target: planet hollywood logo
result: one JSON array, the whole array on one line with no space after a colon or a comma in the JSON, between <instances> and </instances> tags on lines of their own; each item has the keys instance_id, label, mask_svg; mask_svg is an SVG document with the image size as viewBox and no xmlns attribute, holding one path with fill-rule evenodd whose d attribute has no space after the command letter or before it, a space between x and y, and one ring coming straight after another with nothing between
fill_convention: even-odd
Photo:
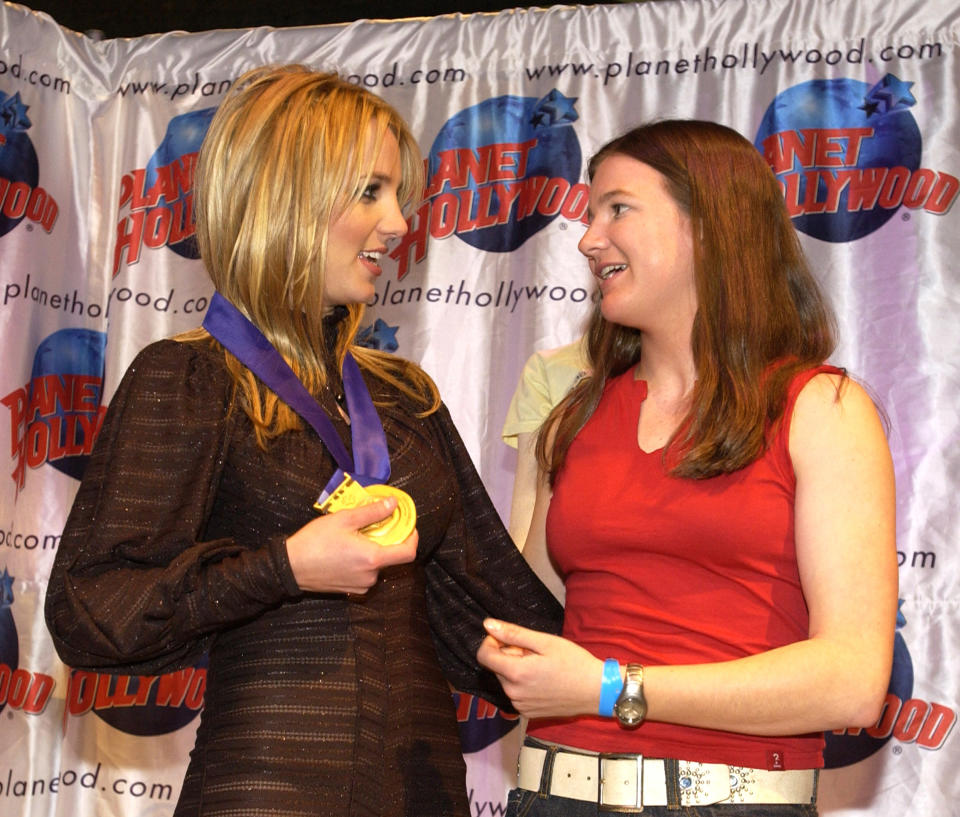
<instances>
[{"instance_id":1,"label":"planet hollywood logo","mask_svg":"<svg viewBox=\"0 0 960 817\"><path fill-rule=\"evenodd\" d=\"M398 263L398 278L402 279L409 271L411 262L420 263L426 255L427 236L440 241L454 235L473 247L490 252L512 252L559 216L572 221L583 219L590 194L586 185L580 182L581 151L572 123L578 119L574 106L576 100L554 90L541 99L508 95L490 99L461 111L446 122L435 139L425 163L428 184L424 200L409 221L410 229L390 254Z\"/></svg>"},{"instance_id":2,"label":"planet hollywood logo","mask_svg":"<svg viewBox=\"0 0 960 817\"><path fill-rule=\"evenodd\" d=\"M464 753L471 753L479 751L491 745L508 733L518 725L520 715L505 712L483 699L467 693L454 691L453 696L457 714L457 719L460 729L461 743Z\"/></svg>"},{"instance_id":3,"label":"planet hollywood logo","mask_svg":"<svg viewBox=\"0 0 960 817\"><path fill-rule=\"evenodd\" d=\"M47 233L51 232L58 216L59 210L56 200L43 188L39 186L39 164L35 150L27 132L32 125L26 113L29 107L22 102L19 92L10 97L0 90L0 236L7 234L25 219L41 226Z\"/></svg>"},{"instance_id":4,"label":"planet hollywood logo","mask_svg":"<svg viewBox=\"0 0 960 817\"><path fill-rule=\"evenodd\" d=\"M951 208L960 192L960 181L953 175L921 166L922 137L910 108L917 103L911 91L912 84L889 74L874 85L850 79L813 80L793 87L777 95L766 111L754 142L775 172L784 194L787 209L798 231L828 242L849 242L870 234L887 222L901 206L942 216Z\"/></svg>"},{"instance_id":5,"label":"planet hollywood logo","mask_svg":"<svg viewBox=\"0 0 960 817\"><path fill-rule=\"evenodd\" d=\"M37 346L29 382L0 399L10 412L11 441L10 454L14 462L12 475L18 494L25 484L27 469L35 469L46 463L71 477L79 479L102 423L106 408L102 405L106 335L92 330L69 328L54 332Z\"/></svg>"},{"instance_id":6,"label":"planet hollywood logo","mask_svg":"<svg viewBox=\"0 0 960 817\"><path fill-rule=\"evenodd\" d=\"M905 744L914 744L926 750L939 750L945 743L957 720L957 712L946 705L913 697L914 672L912 660L905 641L900 631L908 622L898 609L892 673L887 695L877 723L867 729L849 728L827 733L824 759L826 768L837 768L854 764L876 753L892 739Z\"/></svg>"},{"instance_id":7,"label":"planet hollywood logo","mask_svg":"<svg viewBox=\"0 0 960 817\"><path fill-rule=\"evenodd\" d=\"M126 172L120 181L119 206L121 212L128 210L117 223L112 272L114 277L119 273L121 266L135 264L140 260L143 247L157 249L165 246L184 258L197 259L199 255L196 245L193 205L193 179L197 156L216 108L208 108L180 115L170 120L163 140L145 167Z\"/></svg>"},{"instance_id":8,"label":"planet hollywood logo","mask_svg":"<svg viewBox=\"0 0 960 817\"><path fill-rule=\"evenodd\" d=\"M171 733L189 724L198 714L203 707L207 676L207 660L206 656L194 665L177 671L160 675L116 675L77 670L71 671L66 698L66 716L77 717L92 713L114 728L126 733L139 736L151 736Z\"/></svg>"},{"instance_id":9,"label":"planet hollywood logo","mask_svg":"<svg viewBox=\"0 0 960 817\"><path fill-rule=\"evenodd\" d=\"M19 643L11 608L14 602L13 586L14 580L5 566L0 577L0 712L7 708L38 716L44 711L51 697L55 684L53 677L43 673L34 673L19 666Z\"/></svg>"}]
</instances>

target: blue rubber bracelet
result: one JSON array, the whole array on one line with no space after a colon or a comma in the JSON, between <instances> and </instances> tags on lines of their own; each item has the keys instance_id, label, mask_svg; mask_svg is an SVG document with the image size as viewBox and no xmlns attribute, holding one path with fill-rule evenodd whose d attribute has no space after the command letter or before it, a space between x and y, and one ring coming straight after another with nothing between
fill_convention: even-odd
<instances>
[{"instance_id":1,"label":"blue rubber bracelet","mask_svg":"<svg viewBox=\"0 0 960 817\"><path fill-rule=\"evenodd\" d=\"M612 717L614 705L622 690L624 683L620 673L620 665L616 659L611 658L604 660L601 690L598 711L601 716Z\"/></svg>"}]
</instances>

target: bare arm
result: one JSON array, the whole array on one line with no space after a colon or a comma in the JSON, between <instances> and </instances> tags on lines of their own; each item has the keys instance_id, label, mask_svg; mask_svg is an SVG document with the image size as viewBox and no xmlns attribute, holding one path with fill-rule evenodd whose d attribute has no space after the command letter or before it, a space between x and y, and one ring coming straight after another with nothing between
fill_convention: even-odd
<instances>
[{"instance_id":1,"label":"bare arm","mask_svg":"<svg viewBox=\"0 0 960 817\"><path fill-rule=\"evenodd\" d=\"M517 434L517 462L512 493L510 515L508 529L517 547L523 550L527 534L529 530L534 507L537 487L537 466L535 452L537 432L521 432Z\"/></svg>"},{"instance_id":2,"label":"bare arm","mask_svg":"<svg viewBox=\"0 0 960 817\"><path fill-rule=\"evenodd\" d=\"M536 495L529 529L523 549L524 558L543 583L562 604L565 600L565 589L564 582L549 555L546 539L546 520L552 493L546 474L538 474L536 481Z\"/></svg>"},{"instance_id":3,"label":"bare arm","mask_svg":"<svg viewBox=\"0 0 960 817\"><path fill-rule=\"evenodd\" d=\"M810 615L809 636L805 640L742 659L713 664L645 667L645 688L651 720L761 735L795 734L852 726L871 726L879 712L889 678L896 611L897 571L894 538L894 492L892 463L876 411L862 388L848 381L837 395L837 377L819 374L802 390L793 414L789 444L797 478L795 525L799 572ZM502 624L481 647L480 659L501 676L506 690L521 713L531 717L589 714L597 712L602 661L571 642ZM524 647L525 653L499 649L504 643Z\"/></svg>"}]
</instances>

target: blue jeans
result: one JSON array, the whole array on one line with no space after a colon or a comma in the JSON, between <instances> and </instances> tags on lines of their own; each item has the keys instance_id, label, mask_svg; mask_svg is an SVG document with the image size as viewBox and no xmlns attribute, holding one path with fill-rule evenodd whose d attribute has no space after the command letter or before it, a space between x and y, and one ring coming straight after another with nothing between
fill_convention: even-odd
<instances>
[{"instance_id":1,"label":"blue jeans","mask_svg":"<svg viewBox=\"0 0 960 817\"><path fill-rule=\"evenodd\" d=\"M598 804L549 795L541 796L536 792L514 788L509 794L506 817L618 817L625 814L641 814L645 817L816 817L817 810L814 804L733 804L683 807L647 806L641 811L618 807L614 810L601 810Z\"/></svg>"}]
</instances>

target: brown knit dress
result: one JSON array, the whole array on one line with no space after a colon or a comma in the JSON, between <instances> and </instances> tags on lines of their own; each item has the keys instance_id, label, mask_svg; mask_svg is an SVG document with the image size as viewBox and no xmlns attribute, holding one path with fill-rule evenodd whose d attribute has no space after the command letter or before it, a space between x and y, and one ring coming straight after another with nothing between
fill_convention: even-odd
<instances>
[{"instance_id":1,"label":"brown knit dress","mask_svg":"<svg viewBox=\"0 0 960 817\"><path fill-rule=\"evenodd\" d=\"M414 497L418 514L419 551L416 563L382 570L378 583L364 596L306 594L298 589L287 560L284 539L316 515L311 507L336 466L312 429L282 434L264 451L257 446L248 417L230 404L233 391L220 348L210 343L161 341L140 352L115 394L65 528L49 584L45 615L57 650L68 666L107 672L152 675L191 665L206 651L209 657L205 706L175 817L440 817L468 815L463 764L449 684L506 705L495 679L474 662L484 616L492 615L556 633L561 609L524 563L501 524L445 408L424 419L415 418L414 407L381 382L366 378L375 400L393 398L393 406L379 409L390 451L393 483ZM340 421L332 397L321 401L349 447L349 427Z\"/></svg>"}]
</instances>

